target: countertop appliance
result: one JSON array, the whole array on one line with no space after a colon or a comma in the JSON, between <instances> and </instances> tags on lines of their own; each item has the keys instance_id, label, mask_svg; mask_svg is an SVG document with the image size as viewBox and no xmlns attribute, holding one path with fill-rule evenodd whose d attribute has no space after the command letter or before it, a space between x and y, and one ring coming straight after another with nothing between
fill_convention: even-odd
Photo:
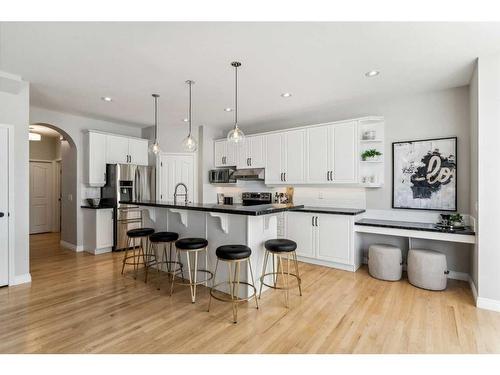
<instances>
[{"instance_id":1,"label":"countertop appliance","mask_svg":"<svg viewBox=\"0 0 500 375\"><path fill-rule=\"evenodd\" d=\"M267 204L271 204L272 202L272 193L268 192L243 192L242 195L242 205L245 206L249 206Z\"/></svg>"},{"instance_id":2,"label":"countertop appliance","mask_svg":"<svg viewBox=\"0 0 500 375\"><path fill-rule=\"evenodd\" d=\"M144 200L154 200L156 197L156 190L155 167L140 166L129 164L107 164L106 171L107 178L106 185L101 188L101 196L102 200L115 207L114 216L114 250L120 250L126 248L126 233L128 230L138 228L142 226L142 209L137 205L122 203L118 203L121 201Z\"/></svg>"},{"instance_id":3,"label":"countertop appliance","mask_svg":"<svg viewBox=\"0 0 500 375\"><path fill-rule=\"evenodd\" d=\"M209 170L209 182L213 184L236 183L236 179L233 176L235 170L230 168L223 168L219 169Z\"/></svg>"}]
</instances>

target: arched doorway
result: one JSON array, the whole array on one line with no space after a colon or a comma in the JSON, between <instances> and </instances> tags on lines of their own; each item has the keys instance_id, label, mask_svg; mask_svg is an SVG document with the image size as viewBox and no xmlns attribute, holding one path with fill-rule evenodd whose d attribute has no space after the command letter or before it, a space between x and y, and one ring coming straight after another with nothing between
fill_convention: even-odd
<instances>
[{"instance_id":1,"label":"arched doorway","mask_svg":"<svg viewBox=\"0 0 500 375\"><path fill-rule=\"evenodd\" d=\"M30 133L41 135L33 137L42 139L30 141L30 234L41 233L60 233L58 240L63 244L76 244L78 223L77 216L78 201L77 152L76 144L69 134L53 124L41 123L30 124ZM44 176L50 172L53 178L42 188L36 184L43 184ZM52 194L42 194L48 186ZM50 214L43 211L44 206L49 207ZM43 222L48 220L50 225Z\"/></svg>"}]
</instances>

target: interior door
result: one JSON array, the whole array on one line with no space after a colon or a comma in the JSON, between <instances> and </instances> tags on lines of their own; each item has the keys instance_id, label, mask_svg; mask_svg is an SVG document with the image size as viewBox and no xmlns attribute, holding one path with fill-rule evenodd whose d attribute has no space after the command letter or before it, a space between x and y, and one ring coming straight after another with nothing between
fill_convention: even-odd
<instances>
[{"instance_id":1,"label":"interior door","mask_svg":"<svg viewBox=\"0 0 500 375\"><path fill-rule=\"evenodd\" d=\"M284 183L282 179L283 167L283 154L282 135L279 133L274 133L266 136L265 145L265 153L266 157L265 164L265 184L280 184Z\"/></svg>"},{"instance_id":2,"label":"interior door","mask_svg":"<svg viewBox=\"0 0 500 375\"><path fill-rule=\"evenodd\" d=\"M187 155L177 154L163 154L160 158L160 199L171 201L174 199L175 187L178 183L182 183L186 184L188 191L188 199L190 202L195 201L194 180L194 158L192 154ZM179 192L184 193L183 189Z\"/></svg>"},{"instance_id":3,"label":"interior door","mask_svg":"<svg viewBox=\"0 0 500 375\"><path fill-rule=\"evenodd\" d=\"M307 183L324 183L329 182L328 174L328 168L329 130L329 126L320 126L307 129L307 147L308 151L307 164Z\"/></svg>"},{"instance_id":4,"label":"interior door","mask_svg":"<svg viewBox=\"0 0 500 375\"><path fill-rule=\"evenodd\" d=\"M284 134L286 146L285 147L285 181L288 183L305 183L305 150L306 131L302 130L286 131Z\"/></svg>"},{"instance_id":5,"label":"interior door","mask_svg":"<svg viewBox=\"0 0 500 375\"><path fill-rule=\"evenodd\" d=\"M297 247L296 251L297 255L311 258L315 258L315 237L314 239L315 228L313 225L313 218L317 215L301 212L287 212L287 237L297 243Z\"/></svg>"},{"instance_id":6,"label":"interior door","mask_svg":"<svg viewBox=\"0 0 500 375\"><path fill-rule=\"evenodd\" d=\"M138 165L148 166L148 140L129 138L129 147L130 163Z\"/></svg>"},{"instance_id":7,"label":"interior door","mask_svg":"<svg viewBox=\"0 0 500 375\"><path fill-rule=\"evenodd\" d=\"M30 162L30 234L42 233L51 231L52 227L51 228L53 213L53 209L51 197L53 193L52 188L53 172L52 162Z\"/></svg>"},{"instance_id":8,"label":"interior door","mask_svg":"<svg viewBox=\"0 0 500 375\"><path fill-rule=\"evenodd\" d=\"M341 215L336 215L325 214L321 215L318 215L318 238L317 255L318 259L346 264L350 264L350 244L351 228L349 216Z\"/></svg>"},{"instance_id":9,"label":"interior door","mask_svg":"<svg viewBox=\"0 0 500 375\"><path fill-rule=\"evenodd\" d=\"M129 162L128 158L129 152L129 139L125 137L110 135L106 135L106 159L108 164L124 163L124 164Z\"/></svg>"},{"instance_id":10,"label":"interior door","mask_svg":"<svg viewBox=\"0 0 500 375\"><path fill-rule=\"evenodd\" d=\"M357 183L357 167L358 163L357 148L357 131L356 122L350 122L333 125L334 138L333 173L334 182L349 183Z\"/></svg>"},{"instance_id":11,"label":"interior door","mask_svg":"<svg viewBox=\"0 0 500 375\"><path fill-rule=\"evenodd\" d=\"M3 173L0 173L0 286L8 285L8 263L9 257L8 253L9 247L9 226L8 215L9 211L8 200L9 193L8 189L9 185L9 172L9 164L8 129L0 127L0 169Z\"/></svg>"}]
</instances>

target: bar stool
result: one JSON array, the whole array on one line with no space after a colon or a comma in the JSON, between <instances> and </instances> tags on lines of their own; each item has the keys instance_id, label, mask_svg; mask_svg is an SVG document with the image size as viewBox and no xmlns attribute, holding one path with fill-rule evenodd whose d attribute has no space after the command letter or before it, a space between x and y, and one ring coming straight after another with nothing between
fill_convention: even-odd
<instances>
[{"instance_id":1,"label":"bar stool","mask_svg":"<svg viewBox=\"0 0 500 375\"><path fill-rule=\"evenodd\" d=\"M207 252L208 240L201 238L184 238L178 240L175 242L176 252L175 263L179 262L181 252L186 253L189 282L181 281L175 281L175 277L178 272L172 272L172 282L170 294L171 296L173 292L175 284L185 285L189 285L191 294L191 300L194 304L196 300L196 286L207 282L213 278L213 274L211 271L204 269L198 269L198 255L201 251L205 252L206 265L208 261L208 250ZM198 281L197 276L198 272L206 273L208 275L204 280ZM191 267L191 256L193 257L194 267Z\"/></svg>"},{"instance_id":2,"label":"bar stool","mask_svg":"<svg viewBox=\"0 0 500 375\"><path fill-rule=\"evenodd\" d=\"M217 248L216 251L217 260L212 285L209 296L208 311L210 311L211 301L212 297L217 300L224 302L232 302L233 317L233 321L236 325L237 321L238 304L244 301L248 301L252 298L255 298L256 308L258 309L257 293L254 281L253 273L250 260L251 253L251 249L244 245L224 245ZM219 261L227 262L228 268L228 275L229 281L226 281L216 284L215 283ZM240 268L242 262L246 262L249 268L251 277L251 283L240 281ZM221 297L215 294L215 288L222 285L228 285L230 293L230 298ZM248 286L253 289L253 293L249 296L245 298L240 298L239 295L240 284ZM231 278L234 272L233 278Z\"/></svg>"},{"instance_id":3,"label":"bar stool","mask_svg":"<svg viewBox=\"0 0 500 375\"><path fill-rule=\"evenodd\" d=\"M148 269L152 262L156 262L156 257L148 251L149 247L149 236L154 233L154 228L138 228L127 231L127 245L123 261L121 275L124 271L125 265L134 265L134 279L137 279L137 272L139 265L143 264L145 268L145 282L147 282ZM130 248L132 248L132 255L129 255ZM137 254L136 252L137 246L139 248ZM139 247L137 244L137 239L139 242ZM132 262L127 260L132 259Z\"/></svg>"},{"instance_id":4,"label":"bar stool","mask_svg":"<svg viewBox=\"0 0 500 375\"><path fill-rule=\"evenodd\" d=\"M172 259L172 246L174 242L178 239L179 235L174 232L156 232L149 236L150 245L157 260L158 272L162 271L161 270L160 265L165 264L167 267L167 273L169 274L180 271L183 272L182 269L183 265L179 262L174 262ZM160 261L159 246L163 246ZM161 277L159 277L158 286L158 290L160 289L161 281ZM169 244L169 250L167 256L167 244ZM175 268L172 271L172 265Z\"/></svg>"},{"instance_id":5,"label":"bar stool","mask_svg":"<svg viewBox=\"0 0 500 375\"><path fill-rule=\"evenodd\" d=\"M298 264L296 253L297 244L293 241L288 239L272 239L265 242L265 246L266 250L263 265L262 275L260 278L260 282L259 299L261 296L262 290L262 286L265 285L270 288L285 290L285 303L286 307L289 307L289 291L292 287L289 284L289 277L296 277L300 296L302 296L301 287L301 279L299 275ZM273 272L266 273L269 255L273 256ZM273 285L265 284L265 277L271 275L273 278ZM290 273L290 258L294 263L295 269L295 273ZM281 273L284 286L278 286L277 284L278 278ZM283 259L286 256L287 263L287 273L284 272ZM275 256L277 259L277 269L275 269Z\"/></svg>"}]
</instances>

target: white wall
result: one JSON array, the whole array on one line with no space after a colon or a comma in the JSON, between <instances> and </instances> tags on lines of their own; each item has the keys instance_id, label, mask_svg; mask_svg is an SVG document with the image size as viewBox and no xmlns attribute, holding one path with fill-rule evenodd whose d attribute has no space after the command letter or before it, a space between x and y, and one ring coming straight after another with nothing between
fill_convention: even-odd
<instances>
[{"instance_id":1,"label":"white wall","mask_svg":"<svg viewBox=\"0 0 500 375\"><path fill-rule=\"evenodd\" d=\"M499 192L500 178L498 171L498 160L500 129L500 55L480 57L477 64L478 74L478 204L478 237L479 241L478 276L478 306L494 308L500 311L500 253L498 243L498 233L500 226L499 210L500 206L500 196Z\"/></svg>"},{"instance_id":2,"label":"white wall","mask_svg":"<svg viewBox=\"0 0 500 375\"><path fill-rule=\"evenodd\" d=\"M37 107L30 107L30 124L48 124L56 127L63 131L69 138L69 142L63 142L61 149L62 159L74 158L69 149L73 141L76 148L76 170L63 170L62 196L62 212L68 219L76 222L70 222L67 226L67 230L62 229L61 236L62 240L79 247L83 246L83 215L81 207L84 198L95 194L95 188L86 188L85 181L85 170L86 172L83 148L85 131L91 129L132 136L141 137L141 128L133 126L68 114L45 109ZM69 200L68 195L72 195L74 200ZM71 230L68 228L76 228L76 230Z\"/></svg>"},{"instance_id":3,"label":"white wall","mask_svg":"<svg viewBox=\"0 0 500 375\"><path fill-rule=\"evenodd\" d=\"M29 122L29 83L22 81L19 84L19 92L15 93L4 92L0 90L0 123L14 125L14 187L15 191L14 206L15 243L14 258L14 276L20 280L25 280L29 275L29 198L29 172L28 168L29 164L28 130Z\"/></svg>"}]
</instances>

